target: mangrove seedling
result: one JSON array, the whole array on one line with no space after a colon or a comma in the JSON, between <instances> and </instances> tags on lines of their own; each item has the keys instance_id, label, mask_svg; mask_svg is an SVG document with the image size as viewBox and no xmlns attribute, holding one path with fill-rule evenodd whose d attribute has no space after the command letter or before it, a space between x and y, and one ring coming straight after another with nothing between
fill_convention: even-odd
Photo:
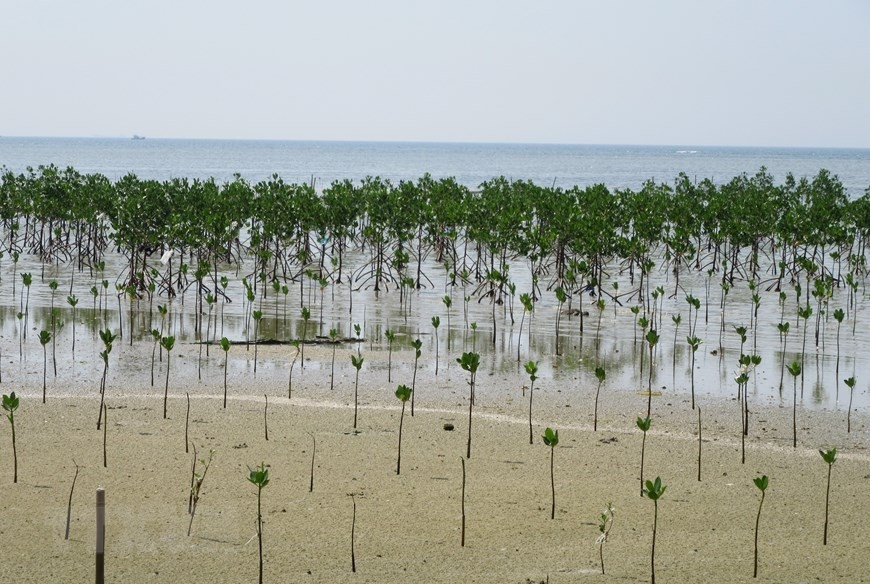
<instances>
[{"instance_id":1,"label":"mangrove seedling","mask_svg":"<svg viewBox=\"0 0 870 584\"><path fill-rule=\"evenodd\" d=\"M199 461L202 467L201 473L194 472L193 481L191 489L190 506L190 517L187 535L191 535L192 526L199 499L201 495L201 488L210 465L215 451L211 448L208 459L202 459Z\"/></svg>"},{"instance_id":2,"label":"mangrove seedling","mask_svg":"<svg viewBox=\"0 0 870 584\"><path fill-rule=\"evenodd\" d=\"M837 357L836 355L835 374L835 380L839 380L840 349L840 330L842 322L845 316L843 309L839 308L834 310L834 316L837 323L836 345ZM837 398L838 396L838 390L837 392Z\"/></svg>"},{"instance_id":3,"label":"mangrove seedling","mask_svg":"<svg viewBox=\"0 0 870 584\"><path fill-rule=\"evenodd\" d=\"M702 341L697 336L688 336L686 340L691 350L691 367L690 371L691 385L691 394L692 408L695 409L695 395L694 374L696 353Z\"/></svg>"},{"instance_id":4,"label":"mangrove seedling","mask_svg":"<svg viewBox=\"0 0 870 584\"><path fill-rule=\"evenodd\" d=\"M269 440L268 433L268 395L264 394L265 401L264 412L264 424L265 440L267 441Z\"/></svg>"},{"instance_id":5,"label":"mangrove seedling","mask_svg":"<svg viewBox=\"0 0 870 584\"><path fill-rule=\"evenodd\" d=\"M594 404L594 418L593 431L597 431L597 417L599 397L601 387L606 378L606 373L604 367L598 366L595 370L595 374L598 382Z\"/></svg>"},{"instance_id":6,"label":"mangrove seedling","mask_svg":"<svg viewBox=\"0 0 870 584\"><path fill-rule=\"evenodd\" d=\"M301 341L301 369L305 370L304 369L304 346L306 338L308 327L308 322L311 316L310 311L308 307L303 307L301 311L301 315L303 319L303 325Z\"/></svg>"},{"instance_id":7,"label":"mangrove seedling","mask_svg":"<svg viewBox=\"0 0 870 584\"><path fill-rule=\"evenodd\" d=\"M802 367L800 360L796 360L786 367L793 378L793 448L796 448L796 427L797 391L797 377L801 375Z\"/></svg>"},{"instance_id":8,"label":"mangrove seedling","mask_svg":"<svg viewBox=\"0 0 870 584\"><path fill-rule=\"evenodd\" d=\"M554 469L554 451L559 442L558 430L555 431L548 426L542 436L545 445L550 447L550 467L551 489L551 520L555 519L555 507L556 509L555 496Z\"/></svg>"},{"instance_id":9,"label":"mangrove seedling","mask_svg":"<svg viewBox=\"0 0 870 584\"><path fill-rule=\"evenodd\" d=\"M657 503L666 490L666 486L662 484L660 477L656 477L655 481L646 481L646 488L641 493L654 502L654 521L652 538L651 559L651 583L655 584L655 547L657 527Z\"/></svg>"},{"instance_id":10,"label":"mangrove seedling","mask_svg":"<svg viewBox=\"0 0 870 584\"><path fill-rule=\"evenodd\" d=\"M309 492L313 492L314 480L315 457L316 453L316 439L314 434L310 432L307 433L312 437L312 452L310 469L310 473Z\"/></svg>"},{"instance_id":11,"label":"mangrove seedling","mask_svg":"<svg viewBox=\"0 0 870 584\"><path fill-rule=\"evenodd\" d=\"M258 351L258 347L259 343L258 341L259 325L263 315L262 311L258 310L254 310L252 314L255 322L254 335L255 352L254 359L254 366L253 371L256 376L257 369Z\"/></svg>"},{"instance_id":12,"label":"mangrove seedling","mask_svg":"<svg viewBox=\"0 0 870 584\"><path fill-rule=\"evenodd\" d=\"M174 346L175 340L174 336L170 336L166 337L162 337L160 342L162 347L167 353L167 364L165 384L165 390L163 404L163 418L166 419L167 417L168 389L170 369L170 354Z\"/></svg>"},{"instance_id":13,"label":"mangrove seedling","mask_svg":"<svg viewBox=\"0 0 870 584\"><path fill-rule=\"evenodd\" d=\"M529 434L530 446L534 443L533 439L532 416L532 409L533 397L534 383L537 378L538 367L536 362L530 361L525 364L525 370L529 376L530 380L529 409Z\"/></svg>"},{"instance_id":14,"label":"mangrove seedling","mask_svg":"<svg viewBox=\"0 0 870 584\"><path fill-rule=\"evenodd\" d=\"M847 413L847 433L850 433L851 429L851 417L852 403L854 388L856 381L854 376L851 377L846 379L845 378L844 382L849 389L849 403Z\"/></svg>"},{"instance_id":15,"label":"mangrove seedling","mask_svg":"<svg viewBox=\"0 0 870 584\"><path fill-rule=\"evenodd\" d=\"M598 527L599 529L599 535L596 542L599 546L599 555L602 575L605 575L605 566L603 552L604 544L607 543L614 519L615 510L611 502L608 502L604 512L600 515Z\"/></svg>"},{"instance_id":16,"label":"mangrove seedling","mask_svg":"<svg viewBox=\"0 0 870 584\"><path fill-rule=\"evenodd\" d=\"M67 296L67 303L71 306L72 310L72 354L75 355L76 335L76 307L78 303L77 297L74 294Z\"/></svg>"},{"instance_id":17,"label":"mangrove seedling","mask_svg":"<svg viewBox=\"0 0 870 584\"><path fill-rule=\"evenodd\" d=\"M99 354L104 363L104 368L101 380L100 391L101 398L100 405L100 409L98 416L97 429L99 430L101 426L103 411L103 407L109 363L109 355L112 350L113 344L117 337L109 328L99 331L99 335L104 345L104 350Z\"/></svg>"},{"instance_id":18,"label":"mangrove seedling","mask_svg":"<svg viewBox=\"0 0 870 584\"><path fill-rule=\"evenodd\" d=\"M189 392L186 392L186 405L185 428L185 435L184 439L185 445L185 454L189 453L189 444L190 444L188 435L189 425L190 401Z\"/></svg>"},{"instance_id":19,"label":"mangrove seedling","mask_svg":"<svg viewBox=\"0 0 870 584\"><path fill-rule=\"evenodd\" d=\"M654 349L659 340L659 336L656 330L652 329L646 333L646 337L649 347L649 353L650 357L649 364L648 391L648 405L647 416L651 416L652 387L653 363L653 357Z\"/></svg>"},{"instance_id":20,"label":"mangrove seedling","mask_svg":"<svg viewBox=\"0 0 870 584\"><path fill-rule=\"evenodd\" d=\"M300 354L300 347L301 343L299 339L293 339L290 343L295 349L294 355L290 365L288 379L288 400L292 398L292 376L294 367L297 360Z\"/></svg>"},{"instance_id":21,"label":"mangrove seedling","mask_svg":"<svg viewBox=\"0 0 870 584\"><path fill-rule=\"evenodd\" d=\"M20 402L14 391L7 395L2 395L2 408L7 412L6 417L10 421L11 427L13 458L13 483L17 483L17 455L14 420L14 412L18 409Z\"/></svg>"},{"instance_id":22,"label":"mangrove seedling","mask_svg":"<svg viewBox=\"0 0 870 584\"><path fill-rule=\"evenodd\" d=\"M439 351L438 332L438 328L440 324L440 317L436 315L431 318L432 325L434 329L434 342L436 351L435 375L438 376L439 362Z\"/></svg>"},{"instance_id":23,"label":"mangrove seedling","mask_svg":"<svg viewBox=\"0 0 870 584\"><path fill-rule=\"evenodd\" d=\"M338 330L332 327L329 332L330 341L332 345L332 358L330 380L330 390L334 390L334 373L335 357L336 349L338 342Z\"/></svg>"},{"instance_id":24,"label":"mangrove seedling","mask_svg":"<svg viewBox=\"0 0 870 584\"><path fill-rule=\"evenodd\" d=\"M779 391L781 395L783 387L784 375L786 366L785 363L785 358L788 334L790 329L790 321L785 321L776 324L782 343L781 350L781 372L779 384Z\"/></svg>"},{"instance_id":25,"label":"mangrove seedling","mask_svg":"<svg viewBox=\"0 0 870 584\"><path fill-rule=\"evenodd\" d=\"M263 462L260 466L253 469L249 467L249 473L248 480L257 487L257 531L259 554L259 572L258 583L262 584L263 580L263 546L262 525L261 496L262 490L269 484L269 471Z\"/></svg>"},{"instance_id":26,"label":"mangrove seedling","mask_svg":"<svg viewBox=\"0 0 870 584\"><path fill-rule=\"evenodd\" d=\"M227 397L227 382L228 360L228 352L231 345L229 341L226 337L221 337L220 344L225 356L224 363L224 387L223 408L226 409Z\"/></svg>"},{"instance_id":27,"label":"mangrove seedling","mask_svg":"<svg viewBox=\"0 0 870 584\"><path fill-rule=\"evenodd\" d=\"M532 314L534 306L530 294L526 293L520 294L520 301L523 307L523 311L519 331L517 353L517 363L520 363L520 353L522 334L523 325L526 313ZM529 338L530 336L530 330L529 332ZM531 327L530 323L529 327Z\"/></svg>"},{"instance_id":28,"label":"mangrove seedling","mask_svg":"<svg viewBox=\"0 0 870 584\"><path fill-rule=\"evenodd\" d=\"M351 354L351 360L355 370L354 404L354 419L353 426L355 430L357 427L358 399L358 386L359 372L363 364L364 359L361 355L357 356Z\"/></svg>"},{"instance_id":29,"label":"mangrove seedling","mask_svg":"<svg viewBox=\"0 0 870 584\"><path fill-rule=\"evenodd\" d=\"M640 487L641 495L643 498L644 492L644 470L645 448L645 443L647 432L649 431L651 424L651 419L648 415L646 418L642 418L638 417L636 421L636 425L643 433L640 469Z\"/></svg>"},{"instance_id":30,"label":"mangrove seedling","mask_svg":"<svg viewBox=\"0 0 870 584\"><path fill-rule=\"evenodd\" d=\"M449 351L451 347L450 344L450 309L452 305L452 298L448 295L444 295L442 301L446 307L447 317L447 350Z\"/></svg>"},{"instance_id":31,"label":"mangrove seedling","mask_svg":"<svg viewBox=\"0 0 870 584\"><path fill-rule=\"evenodd\" d=\"M761 498L759 504L755 526L754 549L754 565L753 578L757 577L758 567L758 531L760 522L760 518L766 490L768 486L769 482L767 475L763 475L760 477L754 478L753 481L755 485L761 492Z\"/></svg>"},{"instance_id":32,"label":"mangrove seedling","mask_svg":"<svg viewBox=\"0 0 870 584\"><path fill-rule=\"evenodd\" d=\"M107 418L107 405L104 403L102 406L103 412L102 416L103 420L103 467L107 469L107 431L108 427Z\"/></svg>"},{"instance_id":33,"label":"mangrove seedling","mask_svg":"<svg viewBox=\"0 0 870 584\"><path fill-rule=\"evenodd\" d=\"M75 486L79 472L79 466L73 458L73 462L75 467L75 472L71 487L69 494L68 503L66 522L65 531L65 540L69 540L69 535L71 520L71 508L73 495Z\"/></svg>"},{"instance_id":34,"label":"mangrove seedling","mask_svg":"<svg viewBox=\"0 0 870 584\"><path fill-rule=\"evenodd\" d=\"M32 273L21 273L23 283L26 288L26 296L24 312L24 327L23 332L25 341L27 338L27 330L29 322L29 293L32 282Z\"/></svg>"},{"instance_id":35,"label":"mangrove seedling","mask_svg":"<svg viewBox=\"0 0 870 584\"><path fill-rule=\"evenodd\" d=\"M403 426L403 422L406 402L410 399L412 392L411 388L404 385L399 385L395 393L396 397L401 401L402 407L400 417L400 422L398 440L398 450L396 474L400 475L401 455L402 434Z\"/></svg>"},{"instance_id":36,"label":"mangrove seedling","mask_svg":"<svg viewBox=\"0 0 870 584\"><path fill-rule=\"evenodd\" d=\"M470 377L468 383L470 387L469 412L468 426L467 447L466 458L470 459L471 451L471 432L472 414L474 399L476 375L480 361L479 354L475 353L464 353L457 360L463 370L469 372Z\"/></svg>"},{"instance_id":37,"label":"mangrove seedling","mask_svg":"<svg viewBox=\"0 0 870 584\"><path fill-rule=\"evenodd\" d=\"M414 370L412 375L411 412L411 416L414 417L414 397L416 390L416 377L418 366L418 362L421 355L422 341L418 338L411 343L415 351Z\"/></svg>"},{"instance_id":38,"label":"mangrove seedling","mask_svg":"<svg viewBox=\"0 0 870 584\"><path fill-rule=\"evenodd\" d=\"M388 383L391 383L391 360L393 343L395 339L395 334L391 329L386 329L384 334L388 342Z\"/></svg>"},{"instance_id":39,"label":"mangrove seedling","mask_svg":"<svg viewBox=\"0 0 870 584\"><path fill-rule=\"evenodd\" d=\"M47 351L46 346L51 340L52 336L50 332L46 330L41 330L39 334L39 341L43 348L44 360L43 390L42 404L46 403L46 385L47 363Z\"/></svg>"},{"instance_id":40,"label":"mangrove seedling","mask_svg":"<svg viewBox=\"0 0 870 584\"><path fill-rule=\"evenodd\" d=\"M819 452L825 463L828 463L827 481L825 501L825 515L823 537L823 545L827 545L828 534L829 512L829 500L832 465L836 462L837 454L836 448L825 451L820 449Z\"/></svg>"},{"instance_id":41,"label":"mangrove seedling","mask_svg":"<svg viewBox=\"0 0 870 584\"><path fill-rule=\"evenodd\" d=\"M353 508L352 513L351 540L351 561L352 573L356 573L355 550L355 533L356 513L356 509L355 494L351 493L350 496L352 500L352 504Z\"/></svg>"}]
</instances>

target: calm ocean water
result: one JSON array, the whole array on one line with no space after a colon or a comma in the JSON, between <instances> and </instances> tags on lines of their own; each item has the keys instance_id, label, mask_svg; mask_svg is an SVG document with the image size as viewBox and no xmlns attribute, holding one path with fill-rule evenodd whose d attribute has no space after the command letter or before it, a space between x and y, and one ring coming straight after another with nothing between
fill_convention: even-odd
<instances>
[{"instance_id":1,"label":"calm ocean water","mask_svg":"<svg viewBox=\"0 0 870 584\"><path fill-rule=\"evenodd\" d=\"M797 177L811 177L824 167L839 177L851 197L861 196L870 185L870 149L756 148L728 147L500 144L208 140L95 138L34 138L0 137L0 165L17 173L39 165L71 166L84 173L99 172L114 180L130 172L142 178L166 179L174 177L231 179L236 172L254 183L276 173L289 182L308 182L314 177L319 188L337 179L358 180L370 175L394 180L415 179L427 172L437 178L454 176L459 182L476 188L482 181L501 175L545 185L570 186L603 183L612 188L639 188L646 179L671 182L681 171L693 179L724 182L741 173L753 174L764 165L780 183L790 171Z\"/></svg>"}]
</instances>

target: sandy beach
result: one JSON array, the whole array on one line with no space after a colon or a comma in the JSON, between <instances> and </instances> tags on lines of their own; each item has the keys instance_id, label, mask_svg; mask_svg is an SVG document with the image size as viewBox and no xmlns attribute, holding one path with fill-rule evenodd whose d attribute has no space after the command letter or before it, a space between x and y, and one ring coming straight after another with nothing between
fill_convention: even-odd
<instances>
[{"instance_id":1,"label":"sandy beach","mask_svg":"<svg viewBox=\"0 0 870 584\"><path fill-rule=\"evenodd\" d=\"M94 579L95 488L107 489L106 565L108 582L239 582L257 578L256 487L247 481L248 469L265 462L271 479L262 493L266 582L529 582L648 581L654 503L640 496L639 466L642 436L634 419L645 412L646 398L630 390L603 388L598 432L592 432L593 386L547 380L534 390L533 445L529 445L528 390L522 390L524 374L480 375L472 425L472 457L466 461L467 543L460 547L462 465L468 430L467 376L455 363L434 375L432 367L420 365L414 417L405 409L401 475L395 475L400 404L393 394L396 384L411 382L413 351L394 352L391 384L387 382L383 352L369 353L361 374L359 424L353 431L353 373L343 347L334 390L329 391L328 347L306 349L307 369L295 371L293 399L286 397L286 347L260 347L258 377L250 373L250 359L230 377L227 409L222 408L222 364L214 354L202 381L197 381L192 350L173 360L177 380L170 379L169 419L162 419L162 382L153 388L119 372L110 372L107 388L107 468L103 467L103 432L96 429L99 395L94 389L50 379L47 404L41 404L40 362L4 370L3 392L20 387L21 406L15 415L20 481L13 485L9 423L4 419L0 439L0 494L5 502L0 530L4 582L85 582ZM760 494L751 481L762 473L770 477L759 532L759 577L768 582L865 582L870 472L865 414L854 415L848 436L843 411L800 410L798 448L791 448L791 408L753 404L745 463L741 465L738 404L734 401L702 395L702 481L697 482L697 415L684 394L666 394L653 399L653 426L646 440L645 479L660 476L668 488L659 503L655 574L661 582L752 581L754 527ZM213 462L204 481L191 535L187 537L189 488L194 445L202 459L213 449ZM817 452L819 447L840 449L831 476L829 545L822 545L827 466ZM604 556L607 575L600 575L597 521L608 501L617 509ZM550 451L540 438L547 425L559 430L560 442L554 453L556 517L551 521ZM70 540L64 540L67 501L75 470L73 460L81 466L72 502ZM356 498L355 573L351 573L351 493ZM189 453L185 453L185 392L190 393ZM317 439L313 492L309 492L312 435ZM268 442L264 430L264 394L268 394Z\"/></svg>"}]
</instances>

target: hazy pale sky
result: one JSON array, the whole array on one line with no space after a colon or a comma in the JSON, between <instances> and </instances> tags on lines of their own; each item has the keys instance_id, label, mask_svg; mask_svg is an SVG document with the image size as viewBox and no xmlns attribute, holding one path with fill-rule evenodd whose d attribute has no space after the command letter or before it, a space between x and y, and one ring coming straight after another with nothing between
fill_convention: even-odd
<instances>
[{"instance_id":1,"label":"hazy pale sky","mask_svg":"<svg viewBox=\"0 0 870 584\"><path fill-rule=\"evenodd\" d=\"M628 0L624 1L512 0L331 0L302 2L290 0L153 0L138 2L111 0L9 0L0 11L0 136L127 136L137 133L148 137L653 144L870 147L870 3L866 0Z\"/></svg>"}]
</instances>

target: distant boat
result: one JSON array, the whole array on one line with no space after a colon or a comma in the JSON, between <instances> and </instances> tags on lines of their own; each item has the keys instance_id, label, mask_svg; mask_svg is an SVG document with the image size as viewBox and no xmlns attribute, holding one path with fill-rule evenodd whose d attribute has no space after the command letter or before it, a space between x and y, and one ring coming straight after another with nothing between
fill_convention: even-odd
<instances>
[{"instance_id":1,"label":"distant boat","mask_svg":"<svg viewBox=\"0 0 870 584\"><path fill-rule=\"evenodd\" d=\"M146 137L142 136L134 134L132 137L133 140L144 140L145 138Z\"/></svg>"}]
</instances>

